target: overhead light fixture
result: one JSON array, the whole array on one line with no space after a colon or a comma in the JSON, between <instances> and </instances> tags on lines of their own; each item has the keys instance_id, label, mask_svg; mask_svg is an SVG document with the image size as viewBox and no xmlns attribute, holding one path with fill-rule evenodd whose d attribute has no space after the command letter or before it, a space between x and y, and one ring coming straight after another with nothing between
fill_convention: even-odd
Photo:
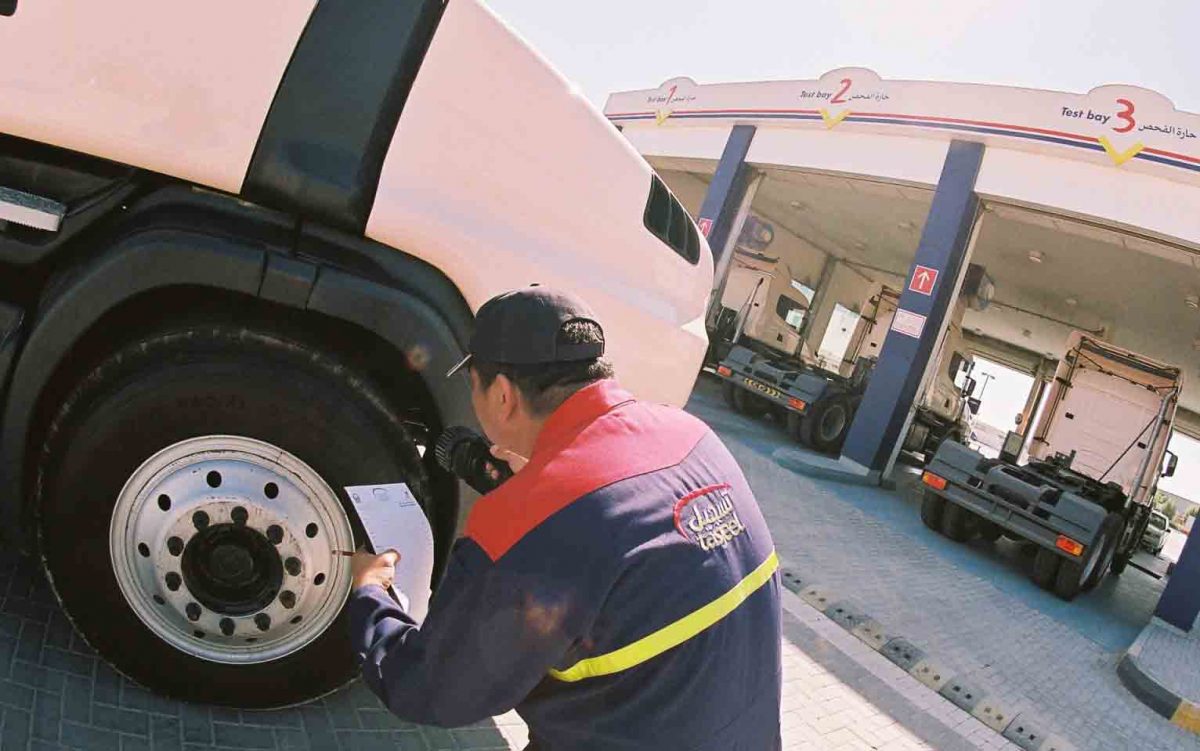
<instances>
[{"instance_id":1,"label":"overhead light fixture","mask_svg":"<svg viewBox=\"0 0 1200 751\"><path fill-rule=\"evenodd\" d=\"M1194 295L1190 295L1185 298L1185 302L1188 307L1194 310L1200 309L1200 296Z\"/></svg>"},{"instance_id":2,"label":"overhead light fixture","mask_svg":"<svg viewBox=\"0 0 1200 751\"><path fill-rule=\"evenodd\" d=\"M1193 340L1193 348L1196 350L1200 351L1200 337L1198 337Z\"/></svg>"},{"instance_id":3,"label":"overhead light fixture","mask_svg":"<svg viewBox=\"0 0 1200 751\"><path fill-rule=\"evenodd\" d=\"M1028 252L1028 258L1031 262L1040 264L1044 259L1044 255L1041 251L1033 250Z\"/></svg>"},{"instance_id":4,"label":"overhead light fixture","mask_svg":"<svg viewBox=\"0 0 1200 751\"><path fill-rule=\"evenodd\" d=\"M798 201L791 201L790 206L794 209L799 210L803 210L807 208L807 205L802 202Z\"/></svg>"},{"instance_id":5,"label":"overhead light fixture","mask_svg":"<svg viewBox=\"0 0 1200 751\"><path fill-rule=\"evenodd\" d=\"M1030 338L1032 334L1031 330L1027 329L1023 329L1022 332L1022 336L1026 338Z\"/></svg>"},{"instance_id":6,"label":"overhead light fixture","mask_svg":"<svg viewBox=\"0 0 1200 751\"><path fill-rule=\"evenodd\" d=\"M866 241L860 239L854 242L854 245L857 249L864 250L866 249L868 245Z\"/></svg>"},{"instance_id":7,"label":"overhead light fixture","mask_svg":"<svg viewBox=\"0 0 1200 751\"><path fill-rule=\"evenodd\" d=\"M1075 307L1078 303L1077 299L1071 297L1067 297L1064 301L1067 306L1071 307Z\"/></svg>"},{"instance_id":8,"label":"overhead light fixture","mask_svg":"<svg viewBox=\"0 0 1200 751\"><path fill-rule=\"evenodd\" d=\"M897 226L901 229L908 231L914 230L916 227L916 223L909 221L900 221Z\"/></svg>"}]
</instances>

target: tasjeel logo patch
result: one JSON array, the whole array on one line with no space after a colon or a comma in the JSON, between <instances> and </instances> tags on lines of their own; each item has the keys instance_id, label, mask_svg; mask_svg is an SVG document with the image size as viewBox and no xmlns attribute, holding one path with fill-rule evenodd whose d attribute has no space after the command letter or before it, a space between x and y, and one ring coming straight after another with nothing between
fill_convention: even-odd
<instances>
[{"instance_id":1,"label":"tasjeel logo patch","mask_svg":"<svg viewBox=\"0 0 1200 751\"><path fill-rule=\"evenodd\" d=\"M677 531L686 539L698 545L702 550L709 551L726 546L746 530L738 515L728 483L702 488L686 495L676 502L674 510L674 523Z\"/></svg>"}]
</instances>

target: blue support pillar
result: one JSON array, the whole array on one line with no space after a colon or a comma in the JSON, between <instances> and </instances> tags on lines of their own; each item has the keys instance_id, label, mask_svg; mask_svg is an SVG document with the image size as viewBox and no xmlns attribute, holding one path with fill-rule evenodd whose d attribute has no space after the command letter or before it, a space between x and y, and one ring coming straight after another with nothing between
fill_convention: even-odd
<instances>
[{"instance_id":1,"label":"blue support pillar","mask_svg":"<svg viewBox=\"0 0 1200 751\"><path fill-rule=\"evenodd\" d=\"M697 222L707 239L714 256L714 266L720 269L727 244L742 200L750 180L749 170L744 163L756 130L755 126L737 125L732 129L701 207Z\"/></svg>"},{"instance_id":2,"label":"blue support pillar","mask_svg":"<svg viewBox=\"0 0 1200 751\"><path fill-rule=\"evenodd\" d=\"M1200 523L1194 523L1193 529L1174 568L1171 576L1156 608L1156 616L1187 633L1192 629L1200 612Z\"/></svg>"},{"instance_id":3,"label":"blue support pillar","mask_svg":"<svg viewBox=\"0 0 1200 751\"><path fill-rule=\"evenodd\" d=\"M966 266L967 252L978 203L974 188L984 151L983 144L954 140L950 145L912 267L909 273L892 329L887 335L869 383L844 445L842 457L864 469L869 476L877 478L885 471L905 428L927 366L932 356ZM914 290L929 287L927 294ZM937 272L930 285L931 272Z\"/></svg>"}]
</instances>

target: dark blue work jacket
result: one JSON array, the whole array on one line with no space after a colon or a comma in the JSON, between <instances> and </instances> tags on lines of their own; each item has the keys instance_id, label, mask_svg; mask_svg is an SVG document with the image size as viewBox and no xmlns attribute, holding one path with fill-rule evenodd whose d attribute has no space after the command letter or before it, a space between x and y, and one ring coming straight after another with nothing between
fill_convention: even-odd
<instances>
[{"instance_id":1,"label":"dark blue work jacket","mask_svg":"<svg viewBox=\"0 0 1200 751\"><path fill-rule=\"evenodd\" d=\"M632 749L716 751L771 751L780 748L781 620L777 558L759 507L736 461L706 424L677 409L635 401L613 381L601 381L575 393L548 419L525 469L476 503L420 628L378 586L356 589L348 603L353 643L362 661L365 682L397 716L419 723L456 727L516 708L530 727L531 747L540 751Z\"/></svg>"}]
</instances>

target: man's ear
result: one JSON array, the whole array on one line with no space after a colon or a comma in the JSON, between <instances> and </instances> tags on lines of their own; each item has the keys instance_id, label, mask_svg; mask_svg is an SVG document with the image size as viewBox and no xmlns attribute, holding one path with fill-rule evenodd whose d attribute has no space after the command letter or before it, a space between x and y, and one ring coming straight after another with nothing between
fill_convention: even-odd
<instances>
[{"instance_id":1,"label":"man's ear","mask_svg":"<svg viewBox=\"0 0 1200 751\"><path fill-rule=\"evenodd\" d=\"M516 413L520 396L516 385L506 374L497 374L494 385L496 393L497 405L505 419L509 419Z\"/></svg>"}]
</instances>

